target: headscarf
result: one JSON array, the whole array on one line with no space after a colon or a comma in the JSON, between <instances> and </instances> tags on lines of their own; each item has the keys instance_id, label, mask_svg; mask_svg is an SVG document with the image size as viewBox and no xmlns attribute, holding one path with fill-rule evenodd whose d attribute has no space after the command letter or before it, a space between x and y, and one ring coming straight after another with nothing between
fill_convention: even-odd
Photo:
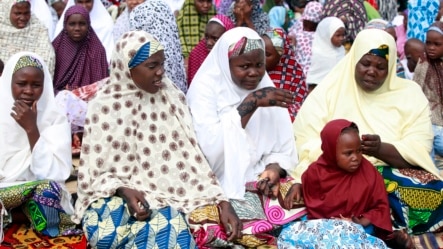
<instances>
[{"instance_id":1,"label":"headscarf","mask_svg":"<svg viewBox=\"0 0 443 249\"><path fill-rule=\"evenodd\" d=\"M111 61L110 81L97 93L95 98L89 102L78 176L78 200L76 204L76 213L73 220L79 223L87 207L97 199L113 196L120 186L142 191L151 208L155 209L170 206L187 214L200 206L217 203L226 199L218 182L199 147L191 124L192 120L184 94L173 85L166 75L162 79L164 86L156 93L149 93L137 87L132 80L128 65L145 43L151 43L142 60L163 49L163 46L155 45L158 41L151 35L143 31L131 31L124 34L116 44Z\"/></svg>"},{"instance_id":2,"label":"headscarf","mask_svg":"<svg viewBox=\"0 0 443 249\"><path fill-rule=\"evenodd\" d=\"M300 64L295 59L295 53L289 39L284 31L279 28L269 30L265 33L273 42L274 46L281 46L282 55L277 65L270 71L268 73L274 84L278 88L290 90L294 97L294 103L288 106L288 110L292 121L294 120L302 104L307 96L307 90L306 79ZM281 49L277 48L275 49L279 50Z\"/></svg>"},{"instance_id":3,"label":"headscarf","mask_svg":"<svg viewBox=\"0 0 443 249\"><path fill-rule=\"evenodd\" d=\"M275 28L283 28L284 25L286 21L286 14L287 12L285 7L281 6L275 6L271 8L269 12L270 27Z\"/></svg>"},{"instance_id":4,"label":"headscarf","mask_svg":"<svg viewBox=\"0 0 443 249\"><path fill-rule=\"evenodd\" d=\"M78 42L74 41L69 37L65 28L64 29L56 38L53 42L53 44L56 54L56 67L54 75L54 87L56 92L67 88L71 90L94 83L95 82L108 76L108 66L105 49L92 28L88 12L82 5L72 5L66 12L64 16L64 27L66 27L70 15L79 14L87 21L88 29L86 36L83 40Z\"/></svg>"},{"instance_id":5,"label":"headscarf","mask_svg":"<svg viewBox=\"0 0 443 249\"><path fill-rule=\"evenodd\" d=\"M298 63L301 64L303 71L306 76L309 69L311 56L312 56L312 43L315 31L305 31L303 25L303 20L307 20L315 23L319 23L323 17L323 13L322 6L319 2L313 1L307 4L305 8L301 18L295 25L295 37L296 41L295 54L296 52L295 58Z\"/></svg>"},{"instance_id":6,"label":"headscarf","mask_svg":"<svg viewBox=\"0 0 443 249\"><path fill-rule=\"evenodd\" d=\"M126 7L123 12L119 15L114 25L113 30L113 37L115 43L124 33L130 31L129 12L128 8Z\"/></svg>"},{"instance_id":7,"label":"headscarf","mask_svg":"<svg viewBox=\"0 0 443 249\"><path fill-rule=\"evenodd\" d=\"M188 75L187 73L188 81L188 88L191 83L194 76L200 67L203 62L206 58L208 54L208 50L206 46L206 40L204 37L194 48L191 52L189 56L188 67ZM234 28L234 25L230 19L226 16L218 14L210 19L208 23L213 22L215 22L221 25L225 28L225 32L230 29Z\"/></svg>"},{"instance_id":8,"label":"headscarf","mask_svg":"<svg viewBox=\"0 0 443 249\"><path fill-rule=\"evenodd\" d=\"M443 58L433 59L428 58L424 58L426 56L422 56L423 58L420 58L414 72L414 81L418 83L429 100L431 112L431 120L433 125L443 126L443 88L442 84L443 76ZM429 26L428 32L433 31L440 33L441 36L443 36L443 22L438 21Z\"/></svg>"},{"instance_id":9,"label":"headscarf","mask_svg":"<svg viewBox=\"0 0 443 249\"><path fill-rule=\"evenodd\" d=\"M27 51L33 52L39 54L47 64L52 77L54 72L55 58L54 50L49 39L48 30L32 12L31 17L26 27L21 29L18 29L11 24L10 17L11 8L18 2L14 0L5 0L0 2L0 60L7 61L13 55L18 52Z\"/></svg>"},{"instance_id":10,"label":"headscarf","mask_svg":"<svg viewBox=\"0 0 443 249\"><path fill-rule=\"evenodd\" d=\"M347 41L352 43L357 35L364 27L367 20L367 17L364 5L364 0L331 0L326 2L324 6L324 16L334 16L339 18L344 17L346 18L345 26L346 28L346 41Z\"/></svg>"},{"instance_id":11,"label":"headscarf","mask_svg":"<svg viewBox=\"0 0 443 249\"><path fill-rule=\"evenodd\" d=\"M242 199L245 192L245 183L256 180L258 174L262 172L269 163L278 163L283 169L289 169L297 163L296 150L293 138L287 135L291 132L291 125L287 110L277 107L258 108L254 113L244 129L241 125L241 120L237 108L245 97L253 91L240 88L232 81L228 57L230 52L235 53L236 44L252 41L251 45L259 46L264 51L264 43L258 34L254 30L244 27L237 27L224 33L201 66L194 78L187 95L187 99L193 116L194 126L201 147L212 169L220 181L225 193L229 198ZM275 86L266 72L256 89Z\"/></svg>"},{"instance_id":12,"label":"headscarf","mask_svg":"<svg viewBox=\"0 0 443 249\"><path fill-rule=\"evenodd\" d=\"M179 34L183 57L186 58L188 57L191 51L199 42L203 38L205 30L206 25L211 17L216 14L215 9L213 5L207 14L199 14L196 9L195 4L195 0L185 0L184 4L182 8L179 12L177 19L177 23Z\"/></svg>"},{"instance_id":13,"label":"headscarf","mask_svg":"<svg viewBox=\"0 0 443 249\"><path fill-rule=\"evenodd\" d=\"M345 51L344 46L337 47L332 44L331 39L334 35L337 30L345 27L343 23L339 18L335 17L326 17L318 25L313 39L312 50L311 65L307 74L307 83L319 84L328 73L345 55Z\"/></svg>"},{"instance_id":14,"label":"headscarf","mask_svg":"<svg viewBox=\"0 0 443 249\"><path fill-rule=\"evenodd\" d=\"M267 13L263 12L260 6L261 6L260 0L251 0L252 10L251 17L251 21L253 22L255 30L259 35L264 34L266 31L270 26L269 22L269 17ZM233 10L235 4L235 0L233 0L229 10L228 11L227 16L231 19L234 24L236 23L236 19Z\"/></svg>"},{"instance_id":15,"label":"headscarf","mask_svg":"<svg viewBox=\"0 0 443 249\"><path fill-rule=\"evenodd\" d=\"M377 0L378 4L378 11L383 19L388 21L391 22L397 14L398 12L397 0Z\"/></svg>"},{"instance_id":16,"label":"headscarf","mask_svg":"<svg viewBox=\"0 0 443 249\"><path fill-rule=\"evenodd\" d=\"M106 58L109 63L112 51L114 46L113 33L113 28L114 22L112 18L100 0L93 0L93 7L89 14L91 26L94 31L101 42L106 51ZM57 37L60 32L64 29L64 23L66 12L71 6L75 5L75 0L68 0L65 8L56 26L55 30L54 37Z\"/></svg>"},{"instance_id":17,"label":"headscarf","mask_svg":"<svg viewBox=\"0 0 443 249\"><path fill-rule=\"evenodd\" d=\"M323 153L316 161L311 164L302 177L303 198L308 214L308 219L335 218L345 217L350 218L353 216L360 218L362 216L370 221L372 225L381 230L375 232L382 232L385 236L392 233L392 226L390 216L390 210L386 191L383 178L371 163L363 157L359 167L355 172L351 173L344 171L337 165L336 150L338 141L344 129L352 126L356 127L355 123L342 119L338 119L328 122L322 130L320 134L322 144L321 146Z\"/></svg>"},{"instance_id":18,"label":"headscarf","mask_svg":"<svg viewBox=\"0 0 443 249\"><path fill-rule=\"evenodd\" d=\"M48 31L49 39L52 41L55 28L55 25L52 16L50 8L48 4L45 0L30 0L31 6L31 11L40 21L46 27Z\"/></svg>"},{"instance_id":19,"label":"headscarf","mask_svg":"<svg viewBox=\"0 0 443 249\"><path fill-rule=\"evenodd\" d=\"M408 0L408 9L407 35L407 39L414 38L418 39L425 43L426 40L426 33L431 24L434 23L435 19L438 14L440 6L440 0L426 0L428 1L420 0Z\"/></svg>"},{"instance_id":20,"label":"headscarf","mask_svg":"<svg viewBox=\"0 0 443 249\"><path fill-rule=\"evenodd\" d=\"M159 41L160 41L165 48L165 66L166 74L171 81L181 90L186 93L187 89L186 74L184 66L184 62L180 45L179 35L177 25L175 21L175 18L168 5L161 0L149 0L139 5L133 9L130 14L130 22L131 30L142 30L154 36Z\"/></svg>"},{"instance_id":21,"label":"headscarf","mask_svg":"<svg viewBox=\"0 0 443 249\"><path fill-rule=\"evenodd\" d=\"M316 160L321 153L319 135L322 128L329 120L340 118L351 120L359 124L361 134L378 134L382 142L391 143L409 164L418 166L439 177L439 173L430 157L432 146L433 136L428 101L416 82L396 77L396 49L395 42L391 35L384 31L376 29L368 29L360 32L349 52L331 71L307 98L300 110L294 123L294 131L299 152L300 164L295 168L294 177L298 179L309 164ZM355 77L355 67L359 60L372 49L380 47L382 45L387 45L389 49L388 74L383 85L374 92L365 92L357 84ZM386 165L386 163L374 157L366 156L369 161L375 165L380 166Z\"/></svg>"},{"instance_id":22,"label":"headscarf","mask_svg":"<svg viewBox=\"0 0 443 249\"><path fill-rule=\"evenodd\" d=\"M21 52L12 56L7 62L0 80L0 133L1 137L0 142L0 182L7 183L18 181L49 180L64 182L68 177L71 171L72 166L71 143L71 138L70 126L64 114L59 111L58 107L55 103L51 77L47 67L42 58L36 54L29 52ZM28 137L24 129L10 115L15 101L11 93L11 83L14 72L26 66L33 66L43 71L44 75L43 91L41 96L37 102L37 125L40 135L38 140L31 151Z\"/></svg>"}]
</instances>

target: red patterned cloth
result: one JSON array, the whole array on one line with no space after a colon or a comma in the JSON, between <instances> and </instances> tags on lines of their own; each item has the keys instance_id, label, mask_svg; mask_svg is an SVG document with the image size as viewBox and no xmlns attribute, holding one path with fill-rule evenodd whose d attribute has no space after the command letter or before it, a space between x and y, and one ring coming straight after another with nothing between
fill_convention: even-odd
<instances>
[{"instance_id":1,"label":"red patterned cloth","mask_svg":"<svg viewBox=\"0 0 443 249\"><path fill-rule=\"evenodd\" d=\"M300 65L295 59L295 53L288 37L284 31L280 28L276 28L274 33L277 33L284 41L284 51L281 57L280 62L276 65L274 69L268 72L269 75L276 87L279 88L289 90L293 94L295 102L291 105L289 105L288 109L292 122L295 120L295 117L302 104L307 96L307 91L306 78Z\"/></svg>"},{"instance_id":2,"label":"red patterned cloth","mask_svg":"<svg viewBox=\"0 0 443 249\"><path fill-rule=\"evenodd\" d=\"M189 56L187 77L188 81L188 88L191 83L193 78L197 72L201 65L208 55L209 54L208 50L206 46L206 40L204 37L192 50ZM208 23L212 21L214 21L221 24L225 27L225 32L231 29L235 26L234 25L230 18L224 15L219 14L211 18Z\"/></svg>"}]
</instances>

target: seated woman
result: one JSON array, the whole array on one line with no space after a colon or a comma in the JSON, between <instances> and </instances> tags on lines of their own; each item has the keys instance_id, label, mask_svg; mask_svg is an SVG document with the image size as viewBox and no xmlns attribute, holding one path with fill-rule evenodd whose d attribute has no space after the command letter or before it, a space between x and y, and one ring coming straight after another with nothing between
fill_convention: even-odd
<instances>
[{"instance_id":1,"label":"seated woman","mask_svg":"<svg viewBox=\"0 0 443 249\"><path fill-rule=\"evenodd\" d=\"M35 15L31 13L31 5L30 1L25 1L5 0L0 2L0 59L7 61L13 55L18 52L27 51L33 52L39 54L44 60L47 65L52 78L54 72L55 60L54 50L49 39L48 29L44 25Z\"/></svg>"},{"instance_id":2,"label":"seated woman","mask_svg":"<svg viewBox=\"0 0 443 249\"><path fill-rule=\"evenodd\" d=\"M265 43L266 53L266 70L268 74L277 88L286 89L290 91L294 99L291 104L289 104L288 109L292 123L295 119L296 115L307 95L307 88L304 74L300 65L295 59L295 53L291 44L291 43L283 29L277 28L273 29L269 29L262 37Z\"/></svg>"},{"instance_id":3,"label":"seated woman","mask_svg":"<svg viewBox=\"0 0 443 249\"><path fill-rule=\"evenodd\" d=\"M227 14L235 25L237 27L248 27L254 30L259 34L263 34L270 26L269 16L261 9L261 5L260 0L235 0L231 5L229 10Z\"/></svg>"},{"instance_id":4,"label":"seated woman","mask_svg":"<svg viewBox=\"0 0 443 249\"><path fill-rule=\"evenodd\" d=\"M166 76L181 90L185 93L187 92L187 88L186 73L181 49L178 29L175 18L169 7L164 0L149 0L137 6L130 14L130 22L131 30L142 30L154 36L157 40L161 42L165 49L165 66Z\"/></svg>"},{"instance_id":5,"label":"seated woman","mask_svg":"<svg viewBox=\"0 0 443 249\"><path fill-rule=\"evenodd\" d=\"M184 4L182 8L179 12L177 19L177 23L182 51L183 59L184 57L186 62L192 49L195 47L204 36L206 24L207 24L210 18L216 14L215 9L212 3L212 0L185 0Z\"/></svg>"},{"instance_id":6,"label":"seated woman","mask_svg":"<svg viewBox=\"0 0 443 249\"><path fill-rule=\"evenodd\" d=\"M321 153L319 134L322 128L329 120L340 118L351 120L358 124L362 134L362 152L370 162L374 164L384 179L392 214L394 228L406 228L408 232L416 234L435 231L441 228L443 205L441 191L443 184L430 156L433 136L428 102L419 85L412 81L399 78L396 74L396 61L397 55L395 42L391 35L382 30L368 29L360 32L349 52L332 70L328 77L321 82L305 101L294 123L294 130L299 151L300 162L293 173L294 177L299 181L302 174L310 163L316 160Z\"/></svg>"},{"instance_id":7,"label":"seated woman","mask_svg":"<svg viewBox=\"0 0 443 249\"><path fill-rule=\"evenodd\" d=\"M94 31L101 42L106 51L107 62L109 62L114 45L113 34L113 29L114 21L111 17L109 13L103 5L103 3L99 0L68 0L65 8L56 26L54 35L55 39L59 34L65 27L65 16L68 9L72 6L76 5L80 5L87 9L89 13L90 25Z\"/></svg>"},{"instance_id":8,"label":"seated woman","mask_svg":"<svg viewBox=\"0 0 443 249\"><path fill-rule=\"evenodd\" d=\"M222 15L216 15L210 19L206 26L204 38L193 48L189 56L187 71L188 87L191 83L194 76L209 53L215 44L222 34L228 30L233 29L234 25L230 19L226 16Z\"/></svg>"},{"instance_id":9,"label":"seated woman","mask_svg":"<svg viewBox=\"0 0 443 249\"><path fill-rule=\"evenodd\" d=\"M306 206L308 221L301 221L284 228L279 238L279 248L387 248L385 244L381 239L386 240L392 233L389 205L383 179L375 167L366 159L362 157L361 142L357 125L347 120L337 119L327 123L320 133L322 154L318 159L309 166L302 176L303 201Z\"/></svg>"},{"instance_id":10,"label":"seated woman","mask_svg":"<svg viewBox=\"0 0 443 249\"><path fill-rule=\"evenodd\" d=\"M54 78L54 90L56 94L60 91L65 90L71 90L85 86L93 83L109 76L105 49L91 26L89 13L82 5L74 5L67 10L64 16L64 28L60 34L56 37L53 43L56 55L56 64Z\"/></svg>"},{"instance_id":11,"label":"seated woman","mask_svg":"<svg viewBox=\"0 0 443 249\"><path fill-rule=\"evenodd\" d=\"M86 236L92 248L121 248L135 244L141 248L196 248L196 244L189 230L188 223L197 237L209 226L214 225L218 227L217 232L225 231L230 235L223 237L227 240L240 238L241 221L237 217L203 155L197 142L192 126L192 121L184 95L164 74L164 47L152 36L143 31L131 31L123 35L116 45L111 62L111 74L109 82L99 90L96 97L89 102L78 177L78 199L73 220L78 223L82 222ZM207 245L198 243L199 247ZM185 215L190 219L186 222Z\"/></svg>"},{"instance_id":12,"label":"seated woman","mask_svg":"<svg viewBox=\"0 0 443 249\"><path fill-rule=\"evenodd\" d=\"M29 220L33 229L42 234L53 237L82 232L74 229L75 225L69 218L73 211L70 201L70 195L64 187L64 182L69 176L72 166L70 150L70 128L65 116L58 109L54 101L51 77L47 67L42 58L32 52L22 52L12 56L5 65L4 73L0 79L0 133L1 137L0 142L0 197L2 204L2 209L7 209L13 222L21 222Z\"/></svg>"},{"instance_id":13,"label":"seated woman","mask_svg":"<svg viewBox=\"0 0 443 249\"><path fill-rule=\"evenodd\" d=\"M212 169L220 181L224 191L232 203L237 214L243 221L243 238L252 238L237 242L249 247L254 247L267 243L272 243L275 239L270 232L304 214L302 210L297 209L285 210L279 204L286 192L290 179L286 177L286 170L291 169L297 162L295 142L291 136L291 124L287 109L294 99L289 90L276 88L265 70L265 46L263 41L254 30L244 27L237 27L224 33L198 71L187 94L187 98L194 122L194 126L200 146Z\"/></svg>"},{"instance_id":14,"label":"seated woman","mask_svg":"<svg viewBox=\"0 0 443 249\"><path fill-rule=\"evenodd\" d=\"M345 55L345 50L343 45L345 40L345 33L346 31L343 23L338 17L325 17L318 25L313 38L312 50L311 65L307 73L307 81L309 89L309 92L313 90L319 82L320 83L331 70Z\"/></svg>"}]
</instances>

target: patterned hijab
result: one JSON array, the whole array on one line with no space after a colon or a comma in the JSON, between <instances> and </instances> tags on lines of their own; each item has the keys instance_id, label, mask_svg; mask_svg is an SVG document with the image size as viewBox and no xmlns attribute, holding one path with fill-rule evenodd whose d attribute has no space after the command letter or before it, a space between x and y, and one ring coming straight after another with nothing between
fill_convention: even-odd
<instances>
[{"instance_id":1,"label":"patterned hijab","mask_svg":"<svg viewBox=\"0 0 443 249\"><path fill-rule=\"evenodd\" d=\"M251 0L252 8L251 18L255 28L255 30L259 35L264 34L270 26L269 22L270 23L268 14L262 11L261 6L260 0ZM233 10L235 3L235 1L231 1L233 2L230 7L227 14L235 25L236 19Z\"/></svg>"},{"instance_id":2,"label":"patterned hijab","mask_svg":"<svg viewBox=\"0 0 443 249\"><path fill-rule=\"evenodd\" d=\"M351 173L345 172L337 165L336 152L337 142L344 129L357 126L353 123L343 119L336 119L327 123L320 133L322 154L317 160L311 164L302 177L303 196L309 219L316 219L338 217L342 215L345 217L362 216L370 220L372 224L382 232L385 236L392 232L389 205L383 179L374 166L368 160L363 157L359 167L355 172Z\"/></svg>"},{"instance_id":3,"label":"patterned hijab","mask_svg":"<svg viewBox=\"0 0 443 249\"><path fill-rule=\"evenodd\" d=\"M282 55L280 60L273 70L267 71L274 84L278 88L290 90L294 96L295 102L287 107L292 121L294 121L296 115L302 104L307 96L307 90L306 79L302 69L295 59L295 53L290 41L283 29L279 28L271 29L265 34L273 41L274 46L278 51L280 45L282 49Z\"/></svg>"},{"instance_id":4,"label":"patterned hijab","mask_svg":"<svg viewBox=\"0 0 443 249\"><path fill-rule=\"evenodd\" d=\"M155 209L170 206L187 214L198 207L209 204L215 204L221 200L226 200L218 181L212 172L198 144L192 125L192 119L183 93L175 87L165 75L163 79L164 86L156 93L152 94L138 88L131 79L129 64L135 61L139 50L150 43L150 49L145 50L145 58L161 50L163 46L155 46L156 38L143 31L131 31L124 34L116 44L111 61L110 81L98 91L97 95L88 105L78 179L78 196L74 221L80 222L84 212L91 203L101 198L113 196L117 188L126 187L142 191L151 207Z\"/></svg>"},{"instance_id":5,"label":"patterned hijab","mask_svg":"<svg viewBox=\"0 0 443 249\"><path fill-rule=\"evenodd\" d=\"M91 84L108 76L108 66L105 49L90 24L89 12L81 5L72 5L66 12L64 18L64 30L57 36L53 42L53 46L56 53L56 65L54 77L54 88L55 92L66 89L70 90ZM88 29L86 36L82 41L77 42L72 40L68 35L66 29L67 22L70 16L75 14L80 14L87 21Z\"/></svg>"},{"instance_id":6,"label":"patterned hijab","mask_svg":"<svg viewBox=\"0 0 443 249\"><path fill-rule=\"evenodd\" d=\"M165 49L165 55L166 59L164 68L169 79L181 90L186 93L187 89L186 74L181 50L178 30L175 18L168 5L162 0L149 0L139 5L132 10L130 14L130 22L131 30L142 30L154 36L157 40L161 42Z\"/></svg>"},{"instance_id":7,"label":"patterned hijab","mask_svg":"<svg viewBox=\"0 0 443 249\"><path fill-rule=\"evenodd\" d=\"M312 44L315 32L313 31L305 31L303 25L303 20L307 20L315 23L319 23L323 17L323 12L322 5L318 2L312 1L307 4L305 8L301 18L296 24L295 28L296 48L295 47L296 56L295 57L298 63L300 63L302 67L305 74L306 75L309 69L311 56L312 56Z\"/></svg>"},{"instance_id":8,"label":"patterned hijab","mask_svg":"<svg viewBox=\"0 0 443 249\"><path fill-rule=\"evenodd\" d=\"M54 72L55 60L54 50L49 39L48 30L32 12L31 17L26 27L21 29L18 29L11 24L10 17L11 8L18 2L15 0L1 0L0 5L0 59L6 62L11 56L18 52L27 51L33 52L41 56L47 64L52 76ZM30 1L21 1L25 3Z\"/></svg>"},{"instance_id":9,"label":"patterned hijab","mask_svg":"<svg viewBox=\"0 0 443 249\"><path fill-rule=\"evenodd\" d=\"M206 46L206 40L204 37L194 48L191 52L189 57L188 68L188 88L191 83L194 76L197 72L201 65L208 55L209 54L208 50ZM234 24L232 22L229 18L229 17L219 14L210 19L208 23L214 22L218 23L224 27L225 28L225 32L233 28Z\"/></svg>"},{"instance_id":10,"label":"patterned hijab","mask_svg":"<svg viewBox=\"0 0 443 249\"><path fill-rule=\"evenodd\" d=\"M181 44L183 57L187 58L192 50L199 42L203 38L205 30L206 25L211 17L216 14L213 4L210 10L207 14L199 14L195 7L195 0L185 0L184 4L178 15L177 20L177 24L179 31L180 40Z\"/></svg>"},{"instance_id":11,"label":"patterned hijab","mask_svg":"<svg viewBox=\"0 0 443 249\"><path fill-rule=\"evenodd\" d=\"M357 35L364 27L367 20L367 17L364 5L364 0L330 0L325 4L324 8L324 12L325 16L345 17L347 21L345 22L346 32L346 40L349 42L353 42Z\"/></svg>"}]
</instances>

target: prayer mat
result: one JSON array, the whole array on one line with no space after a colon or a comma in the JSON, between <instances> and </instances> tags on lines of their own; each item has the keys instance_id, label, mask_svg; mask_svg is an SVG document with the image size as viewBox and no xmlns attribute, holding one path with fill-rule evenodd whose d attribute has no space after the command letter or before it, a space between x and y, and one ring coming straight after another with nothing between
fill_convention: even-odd
<instances>
[{"instance_id":1,"label":"prayer mat","mask_svg":"<svg viewBox=\"0 0 443 249\"><path fill-rule=\"evenodd\" d=\"M31 228L24 224L11 224L4 229L4 241L0 245L0 249L12 249L10 248L19 249L44 249L48 248L55 249L83 249L87 248L87 243L86 239L83 235L73 236L63 236L52 238L47 236L41 235L36 234Z\"/></svg>"}]
</instances>

